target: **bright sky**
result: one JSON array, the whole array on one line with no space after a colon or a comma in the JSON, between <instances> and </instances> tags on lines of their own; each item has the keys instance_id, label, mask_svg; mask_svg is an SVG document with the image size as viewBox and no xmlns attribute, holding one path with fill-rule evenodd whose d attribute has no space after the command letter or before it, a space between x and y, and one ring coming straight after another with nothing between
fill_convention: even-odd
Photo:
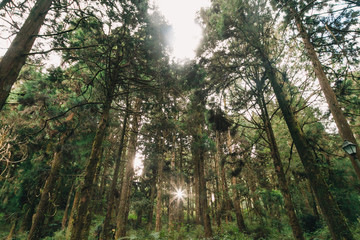
<instances>
[{"instance_id":1,"label":"bright sky","mask_svg":"<svg viewBox=\"0 0 360 240\"><path fill-rule=\"evenodd\" d=\"M174 35L172 46L173 48L173 56L179 59L190 58L194 58L196 49L201 39L202 35L202 31L199 25L195 23L196 14L202 7L206 7L210 6L210 0L152 0L157 5L164 16L173 27Z\"/></svg>"}]
</instances>

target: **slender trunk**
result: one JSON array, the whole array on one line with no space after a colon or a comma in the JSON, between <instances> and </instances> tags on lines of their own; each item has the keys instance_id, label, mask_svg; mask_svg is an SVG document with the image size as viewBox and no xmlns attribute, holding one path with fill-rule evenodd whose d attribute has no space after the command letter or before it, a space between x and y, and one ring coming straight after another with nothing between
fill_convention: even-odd
<instances>
[{"instance_id":1,"label":"slender trunk","mask_svg":"<svg viewBox=\"0 0 360 240\"><path fill-rule=\"evenodd\" d=\"M241 232L246 232L246 227L243 216L241 208L240 195L237 189L236 188L237 182L237 178L234 176L232 176L231 181L233 188L233 200L234 208L236 216L237 224L240 233Z\"/></svg>"},{"instance_id":2,"label":"slender trunk","mask_svg":"<svg viewBox=\"0 0 360 240\"><path fill-rule=\"evenodd\" d=\"M80 199L80 189L76 190L74 198L72 207L69 218L68 223L68 225L66 231L65 237L67 240L70 239L72 230L74 225L74 220L79 203Z\"/></svg>"},{"instance_id":3,"label":"slender trunk","mask_svg":"<svg viewBox=\"0 0 360 240\"><path fill-rule=\"evenodd\" d=\"M3 57L0 63L0 112L3 107L14 83L15 83L21 69L25 63L27 55L30 51L42 25L43 25L46 16L52 4L52 0L38 0L32 9L28 17Z\"/></svg>"},{"instance_id":4,"label":"slender trunk","mask_svg":"<svg viewBox=\"0 0 360 240\"><path fill-rule=\"evenodd\" d=\"M119 172L124 170L120 168L122 160L123 151L125 142L125 138L127 125L128 115L128 111L126 111L126 113L124 117L119 147L116 159L114 173L110 189L108 200L107 210L100 239L110 239L111 237L111 224L110 226L111 221L113 208L114 208L115 198L116 189L118 181L119 176ZM127 104L127 109L128 107L128 102Z\"/></svg>"},{"instance_id":5,"label":"slender trunk","mask_svg":"<svg viewBox=\"0 0 360 240\"><path fill-rule=\"evenodd\" d=\"M84 225L82 235L81 234L82 239L88 239L89 237L91 224L92 222L93 215L100 212L99 207L97 202L99 199L99 197L92 197L94 198L90 203L88 207L87 215L86 216ZM99 159L101 163L99 164L98 165L94 179L94 183L93 186L94 186L90 193L91 196L98 196L99 194L99 190L98 186L99 182L101 169L104 166L101 166L105 163L102 161L104 149L102 148L100 152Z\"/></svg>"},{"instance_id":6,"label":"slender trunk","mask_svg":"<svg viewBox=\"0 0 360 240\"><path fill-rule=\"evenodd\" d=\"M100 122L99 122L93 143L89 161L85 171L84 181L81 188L80 195L80 200L78 209L77 214L75 218L71 236L71 240L78 240L82 239L82 236L90 202L91 200L91 195L93 187L94 180L98 164L100 160L101 147L105 134L109 118L110 109L112 101L112 97L113 93L111 92L107 98L104 104L103 111Z\"/></svg>"},{"instance_id":7,"label":"slender trunk","mask_svg":"<svg viewBox=\"0 0 360 240\"><path fill-rule=\"evenodd\" d=\"M200 206L199 191L199 187L198 164L196 163L194 163L194 192L193 190L195 197L195 210L196 224L200 225L201 224L202 224L201 210Z\"/></svg>"},{"instance_id":8,"label":"slender trunk","mask_svg":"<svg viewBox=\"0 0 360 240\"><path fill-rule=\"evenodd\" d=\"M50 173L46 181L43 189L41 193L40 201L37 208L36 214L34 215L31 228L27 238L31 240L41 239L41 231L43 227L46 211L47 213L48 207L50 194L54 187L59 176L59 172L62 164L62 154L63 146L68 135L66 132L61 135L60 140L57 146L54 154L54 158L52 162Z\"/></svg>"},{"instance_id":9,"label":"slender trunk","mask_svg":"<svg viewBox=\"0 0 360 240\"><path fill-rule=\"evenodd\" d=\"M221 172L220 168L221 162L221 158L220 145L221 147L220 140L220 135L218 131L216 131L216 137L215 135L216 140L216 144L217 150L215 154L215 167L217 174L217 176L215 178L215 187L216 191L215 196L215 204L216 222L218 227L221 228L222 207L222 205L224 201L222 200L223 194L222 195L220 189L219 185L223 185L218 183L221 182Z\"/></svg>"},{"instance_id":10,"label":"slender trunk","mask_svg":"<svg viewBox=\"0 0 360 240\"><path fill-rule=\"evenodd\" d=\"M295 20L297 28L304 43L307 54L311 62L312 62L315 74L318 79L321 88L338 129L340 135L343 141L347 140L353 142L357 147L357 159L350 157L351 162L355 170L357 176L360 181L360 165L358 160L360 159L360 149L355 138L353 133L345 117L334 92L330 85L329 81L326 75L322 65L319 59L305 27L297 11L292 7L288 7Z\"/></svg>"},{"instance_id":11,"label":"slender trunk","mask_svg":"<svg viewBox=\"0 0 360 240\"><path fill-rule=\"evenodd\" d=\"M155 231L157 232L161 231L161 222L162 204L162 199L163 177L163 168L165 159L164 152L159 159L158 168L158 181L157 196L156 215Z\"/></svg>"},{"instance_id":12,"label":"slender trunk","mask_svg":"<svg viewBox=\"0 0 360 240\"><path fill-rule=\"evenodd\" d=\"M157 178L155 175L154 179L151 184L151 188L150 201L148 213L148 220L147 227L149 231L152 231L153 227L153 221L154 203L155 199L156 187Z\"/></svg>"},{"instance_id":13,"label":"slender trunk","mask_svg":"<svg viewBox=\"0 0 360 240\"><path fill-rule=\"evenodd\" d=\"M102 199L105 194L106 188L105 189L107 179L109 174L108 171L111 163L110 158L110 151L107 151L106 155L105 153L105 157L103 165L103 172L101 178L98 195L99 199L97 199L101 202ZM101 211L102 209L102 205L99 205L99 209L97 210Z\"/></svg>"},{"instance_id":14,"label":"slender trunk","mask_svg":"<svg viewBox=\"0 0 360 240\"><path fill-rule=\"evenodd\" d=\"M14 220L13 218L12 225L12 226L8 235L6 238L6 240L12 240L15 234L16 227L18 220L16 217Z\"/></svg>"},{"instance_id":15,"label":"slender trunk","mask_svg":"<svg viewBox=\"0 0 360 240\"><path fill-rule=\"evenodd\" d=\"M27 205L23 208L25 209L27 208L25 215L22 220L22 221L19 232L21 233L29 231L31 227L32 221L32 217L34 213L35 209L36 206L33 206L31 202L30 204L25 204Z\"/></svg>"},{"instance_id":16,"label":"slender trunk","mask_svg":"<svg viewBox=\"0 0 360 240\"><path fill-rule=\"evenodd\" d=\"M206 238L212 237L212 232L211 223L208 211L206 182L204 170L204 160L205 150L203 146L199 146L202 139L198 135L194 135L194 145L198 145L193 147L192 152L193 150L194 174L195 180L199 181L198 182L198 188L196 192L197 197L198 201L197 207L200 215L200 221L204 228Z\"/></svg>"},{"instance_id":17,"label":"slender trunk","mask_svg":"<svg viewBox=\"0 0 360 240\"><path fill-rule=\"evenodd\" d=\"M134 167L133 165L136 153L138 131L140 120L140 115L137 114L133 116L132 123L131 133L129 139L129 143L128 147L126 168L122 186L117 218L117 225L115 235L115 239L122 238L126 236L126 232L127 222L130 204L130 198L132 181L134 176ZM139 111L141 106L141 100L137 98L135 105L135 112Z\"/></svg>"},{"instance_id":18,"label":"slender trunk","mask_svg":"<svg viewBox=\"0 0 360 240\"><path fill-rule=\"evenodd\" d=\"M329 190L329 188L323 177L316 161L316 157L303 132L302 131L298 121L295 117L290 105L286 99L286 95L281 86L280 82L281 76L272 65L269 61L267 56L263 54L262 58L267 75L274 90L278 102L291 135L294 142L303 165L305 169L306 173L324 216L330 231L333 239L345 239L349 240L354 239L346 221L343 215Z\"/></svg>"},{"instance_id":19,"label":"slender trunk","mask_svg":"<svg viewBox=\"0 0 360 240\"><path fill-rule=\"evenodd\" d=\"M232 175L231 180L232 189L233 195L233 204L236 217L237 224L239 231L245 233L247 230L243 216L241 206L239 190L238 192L237 187L238 182L237 180L237 176ZM227 140L226 142L228 150L230 154L233 153L233 149L231 145L231 137L230 130L228 130L227 133Z\"/></svg>"},{"instance_id":20,"label":"slender trunk","mask_svg":"<svg viewBox=\"0 0 360 240\"><path fill-rule=\"evenodd\" d=\"M199 197L200 207L202 214L203 224L205 233L205 237L209 238L212 237L212 233L211 222L208 211L207 194L206 182L205 175L204 170L205 172L205 166L204 157L205 151L202 149L199 154L198 159L199 169L198 167L199 173L198 171L199 179Z\"/></svg>"},{"instance_id":21,"label":"slender trunk","mask_svg":"<svg viewBox=\"0 0 360 240\"><path fill-rule=\"evenodd\" d=\"M300 224L295 212L295 210L284 171L280 155L274 134L263 94L263 86L258 86L259 93L258 100L261 111L262 118L264 123L265 132L266 132L271 151L271 154L280 189L284 199L284 203L287 214L289 218L290 226L291 226L294 238L300 240L304 240L303 232ZM259 82L256 83L259 85Z\"/></svg>"},{"instance_id":22,"label":"slender trunk","mask_svg":"<svg viewBox=\"0 0 360 240\"><path fill-rule=\"evenodd\" d=\"M62 220L62 229L63 231L66 227L66 224L68 219L68 215L69 209L71 203L71 199L72 197L75 184L75 181L72 185L72 186L69 193L66 205L64 212L64 214Z\"/></svg>"},{"instance_id":23,"label":"slender trunk","mask_svg":"<svg viewBox=\"0 0 360 240\"><path fill-rule=\"evenodd\" d=\"M175 198L173 192L170 192L169 203L169 215L168 230L170 231L174 230L174 225L176 220L177 202L178 199ZM175 187L177 187L175 174L176 170L175 163L175 149L176 149L175 145L175 141L173 141L174 146L173 148L170 165L171 170L170 175L170 187L171 191L176 190Z\"/></svg>"}]
</instances>

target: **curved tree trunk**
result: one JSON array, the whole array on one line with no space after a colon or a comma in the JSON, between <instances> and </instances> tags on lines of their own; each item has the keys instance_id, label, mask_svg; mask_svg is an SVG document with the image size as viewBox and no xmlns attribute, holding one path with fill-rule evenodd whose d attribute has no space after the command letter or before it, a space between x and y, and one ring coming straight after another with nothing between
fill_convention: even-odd
<instances>
[{"instance_id":1,"label":"curved tree trunk","mask_svg":"<svg viewBox=\"0 0 360 240\"><path fill-rule=\"evenodd\" d=\"M0 63L0 112L3 107L14 83L15 83L21 69L25 63L27 56L31 49L38 33L52 4L52 0L38 0L32 9L28 17L3 57Z\"/></svg>"}]
</instances>

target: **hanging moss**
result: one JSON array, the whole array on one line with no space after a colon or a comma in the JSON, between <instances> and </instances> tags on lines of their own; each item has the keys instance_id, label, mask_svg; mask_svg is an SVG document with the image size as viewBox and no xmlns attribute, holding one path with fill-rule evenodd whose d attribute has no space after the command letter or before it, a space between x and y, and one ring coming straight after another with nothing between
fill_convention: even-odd
<instances>
[{"instance_id":1,"label":"hanging moss","mask_svg":"<svg viewBox=\"0 0 360 240\"><path fill-rule=\"evenodd\" d=\"M216 131L225 132L231 127L232 123L229 119L227 119L224 112L219 108L216 109L212 109L209 111L209 115L208 120L211 124L212 125L214 130Z\"/></svg>"}]
</instances>

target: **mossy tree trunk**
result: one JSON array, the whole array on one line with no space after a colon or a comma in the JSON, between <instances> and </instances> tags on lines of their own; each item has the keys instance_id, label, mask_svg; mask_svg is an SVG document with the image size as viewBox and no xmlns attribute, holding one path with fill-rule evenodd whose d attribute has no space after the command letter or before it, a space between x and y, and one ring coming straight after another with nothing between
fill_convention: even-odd
<instances>
[{"instance_id":1,"label":"mossy tree trunk","mask_svg":"<svg viewBox=\"0 0 360 240\"><path fill-rule=\"evenodd\" d=\"M119 176L119 172L124 170L123 169L119 167L123 164L120 163L124 160L122 159L123 153L123 151L125 143L125 138L127 126L129 105L127 100L127 103L126 112L124 117L122 129L119 146L118 152L116 157L113 178L111 183L107 205L107 209L106 214L104 221L101 235L101 239L110 239L111 237L111 224L112 214L114 207L116 190Z\"/></svg>"},{"instance_id":2,"label":"mossy tree trunk","mask_svg":"<svg viewBox=\"0 0 360 240\"><path fill-rule=\"evenodd\" d=\"M109 119L111 105L113 96L113 92L110 92L103 106L103 110L100 121L99 121L96 132L93 142L89 161L85 171L84 181L81 187L80 194L80 199L78 208L74 218L74 223L71 235L71 240L78 240L83 239L83 233L88 213L88 209L90 204L94 181L98 164L99 164L102 145L104 138ZM109 91L114 91L114 86L111 90Z\"/></svg>"}]
</instances>

